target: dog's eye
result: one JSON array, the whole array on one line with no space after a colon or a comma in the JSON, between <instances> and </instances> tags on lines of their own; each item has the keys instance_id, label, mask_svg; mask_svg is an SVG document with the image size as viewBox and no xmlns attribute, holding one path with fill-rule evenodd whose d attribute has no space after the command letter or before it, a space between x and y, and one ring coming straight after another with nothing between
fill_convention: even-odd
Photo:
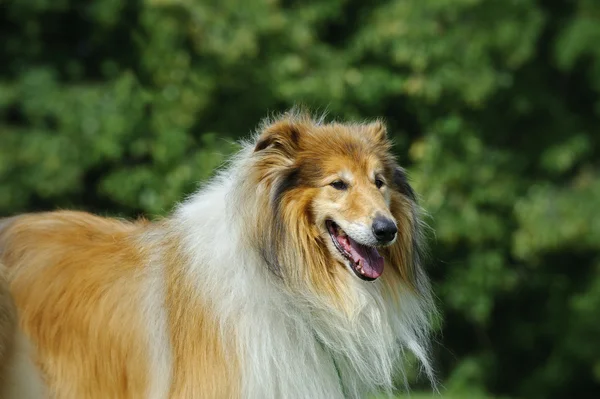
<instances>
[{"instance_id":1,"label":"dog's eye","mask_svg":"<svg viewBox=\"0 0 600 399\"><path fill-rule=\"evenodd\" d=\"M344 182L340 180L336 180L330 184L332 187L338 190L346 190L347 188L347 184Z\"/></svg>"},{"instance_id":2,"label":"dog's eye","mask_svg":"<svg viewBox=\"0 0 600 399\"><path fill-rule=\"evenodd\" d=\"M375 180L375 184L378 189L379 189L385 185L384 181L383 180L378 178L378 179Z\"/></svg>"}]
</instances>

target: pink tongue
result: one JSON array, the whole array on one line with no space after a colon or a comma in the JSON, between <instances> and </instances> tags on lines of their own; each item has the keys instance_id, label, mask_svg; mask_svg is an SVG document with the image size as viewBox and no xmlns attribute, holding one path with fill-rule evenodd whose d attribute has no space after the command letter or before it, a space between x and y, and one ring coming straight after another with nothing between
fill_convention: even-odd
<instances>
[{"instance_id":1,"label":"pink tongue","mask_svg":"<svg viewBox=\"0 0 600 399\"><path fill-rule=\"evenodd\" d=\"M380 277L383 272L384 266L384 259L375 248L366 246L358 243L348 236L341 239L338 236L338 241L351 256L353 261L357 264L362 267L363 275L369 278L374 279Z\"/></svg>"}]
</instances>

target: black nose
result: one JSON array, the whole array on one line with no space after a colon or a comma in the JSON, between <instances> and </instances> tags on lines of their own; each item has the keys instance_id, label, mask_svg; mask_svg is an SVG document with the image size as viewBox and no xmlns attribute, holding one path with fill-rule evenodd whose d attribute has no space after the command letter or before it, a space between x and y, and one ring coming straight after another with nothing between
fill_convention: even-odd
<instances>
[{"instance_id":1,"label":"black nose","mask_svg":"<svg viewBox=\"0 0 600 399\"><path fill-rule=\"evenodd\" d=\"M397 232L397 227L395 223L390 219L383 217L379 216L374 219L372 226L372 229L374 234L378 241L382 243L386 243L390 242L394 239Z\"/></svg>"}]
</instances>

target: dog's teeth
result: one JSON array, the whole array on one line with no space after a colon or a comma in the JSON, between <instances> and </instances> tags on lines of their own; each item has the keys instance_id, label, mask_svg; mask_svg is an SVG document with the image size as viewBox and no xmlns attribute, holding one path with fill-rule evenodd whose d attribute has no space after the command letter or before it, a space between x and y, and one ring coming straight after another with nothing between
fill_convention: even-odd
<instances>
[{"instance_id":1,"label":"dog's teeth","mask_svg":"<svg viewBox=\"0 0 600 399\"><path fill-rule=\"evenodd\" d=\"M356 263L356 270L357 270L362 274L363 274L364 276L365 272L362 265L360 261Z\"/></svg>"}]
</instances>

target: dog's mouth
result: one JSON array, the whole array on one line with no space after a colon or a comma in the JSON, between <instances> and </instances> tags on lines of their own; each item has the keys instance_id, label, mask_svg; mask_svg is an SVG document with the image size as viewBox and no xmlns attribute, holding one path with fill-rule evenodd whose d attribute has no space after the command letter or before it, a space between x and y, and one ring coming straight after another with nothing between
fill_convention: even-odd
<instances>
[{"instance_id":1,"label":"dog's mouth","mask_svg":"<svg viewBox=\"0 0 600 399\"><path fill-rule=\"evenodd\" d=\"M368 281L373 281L380 277L383 272L384 266L384 258L380 255L375 247L367 246L359 243L355 241L349 236L333 221L327 219L326 224L327 229L336 248L345 259L347 259L350 267L359 278Z\"/></svg>"}]
</instances>

